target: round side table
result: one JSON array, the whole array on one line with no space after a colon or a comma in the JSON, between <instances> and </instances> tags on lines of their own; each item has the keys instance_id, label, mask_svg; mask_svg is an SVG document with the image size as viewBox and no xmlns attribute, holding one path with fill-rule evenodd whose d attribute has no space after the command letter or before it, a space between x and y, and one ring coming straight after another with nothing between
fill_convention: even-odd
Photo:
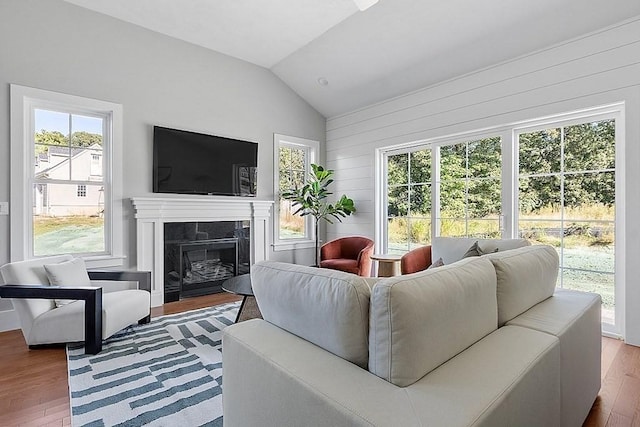
<instances>
[{"instance_id":1,"label":"round side table","mask_svg":"<svg viewBox=\"0 0 640 427\"><path fill-rule=\"evenodd\" d=\"M370 259L378 261L378 268L377 277L388 277L395 276L400 274L400 265L401 255L383 254L372 254Z\"/></svg>"},{"instance_id":2,"label":"round side table","mask_svg":"<svg viewBox=\"0 0 640 427\"><path fill-rule=\"evenodd\" d=\"M244 274L242 275L235 276L223 282L222 289L227 292L243 296L243 299L234 323L254 318L262 318L254 296L251 284L250 274Z\"/></svg>"}]
</instances>

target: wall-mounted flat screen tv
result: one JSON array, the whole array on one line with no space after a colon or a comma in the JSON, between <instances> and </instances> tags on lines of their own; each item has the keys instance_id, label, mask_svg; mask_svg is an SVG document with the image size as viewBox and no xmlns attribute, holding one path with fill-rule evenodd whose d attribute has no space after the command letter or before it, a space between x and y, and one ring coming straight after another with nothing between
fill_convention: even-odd
<instances>
[{"instance_id":1,"label":"wall-mounted flat screen tv","mask_svg":"<svg viewBox=\"0 0 640 427\"><path fill-rule=\"evenodd\" d=\"M258 143L162 127L154 125L153 142L153 192L160 193L248 196L256 196L257 157Z\"/></svg>"}]
</instances>

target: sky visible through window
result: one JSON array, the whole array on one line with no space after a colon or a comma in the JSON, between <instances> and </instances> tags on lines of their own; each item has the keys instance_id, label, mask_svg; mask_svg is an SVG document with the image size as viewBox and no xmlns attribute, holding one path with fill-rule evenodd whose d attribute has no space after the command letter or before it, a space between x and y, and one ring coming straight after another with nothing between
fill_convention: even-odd
<instances>
[{"instance_id":1,"label":"sky visible through window","mask_svg":"<svg viewBox=\"0 0 640 427\"><path fill-rule=\"evenodd\" d=\"M65 135L67 134L69 129L68 114L64 113L39 109L35 109L35 130L39 131L43 129L49 131L58 131ZM73 126L74 130L78 130L85 131L89 133L102 134L102 118L97 118L73 114Z\"/></svg>"}]
</instances>

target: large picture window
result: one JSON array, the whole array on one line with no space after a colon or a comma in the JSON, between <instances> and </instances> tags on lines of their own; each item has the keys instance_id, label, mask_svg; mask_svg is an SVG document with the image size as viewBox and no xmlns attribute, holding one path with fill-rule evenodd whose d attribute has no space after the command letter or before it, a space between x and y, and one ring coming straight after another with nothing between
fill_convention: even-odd
<instances>
[{"instance_id":1,"label":"large picture window","mask_svg":"<svg viewBox=\"0 0 640 427\"><path fill-rule=\"evenodd\" d=\"M378 194L385 209L384 222L377 224L382 244L380 250L389 253L402 254L416 247L429 244L433 236L492 238L526 238L533 244L547 244L556 248L561 259L557 287L600 293L602 297L603 331L619 334L623 313L615 307L623 307L621 300L623 293L615 290L622 286L615 278L624 261L622 239L624 225L616 214L617 190L622 184L622 175L616 168L616 158L620 158L623 146L622 130L617 124L622 116L622 105L612 105L482 131L482 138L450 137L417 142L415 146L391 147L381 151L384 174L379 180L383 184Z\"/></svg>"},{"instance_id":2,"label":"large picture window","mask_svg":"<svg viewBox=\"0 0 640 427\"><path fill-rule=\"evenodd\" d=\"M113 202L121 193L120 141L121 137L121 105L25 87L12 85L12 206L12 259L23 259L69 253L84 257L90 266L122 265L121 207Z\"/></svg>"}]
</instances>

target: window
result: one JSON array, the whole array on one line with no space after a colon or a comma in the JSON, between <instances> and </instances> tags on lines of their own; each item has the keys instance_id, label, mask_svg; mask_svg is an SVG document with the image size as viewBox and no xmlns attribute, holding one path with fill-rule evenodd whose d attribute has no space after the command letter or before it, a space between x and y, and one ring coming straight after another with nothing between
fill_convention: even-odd
<instances>
[{"instance_id":1,"label":"window","mask_svg":"<svg viewBox=\"0 0 640 427\"><path fill-rule=\"evenodd\" d=\"M500 220L502 207L501 192L501 171L502 165L500 136L441 146L439 148L438 214L437 223L439 231L436 235L457 237L500 238L501 234Z\"/></svg>"},{"instance_id":2,"label":"window","mask_svg":"<svg viewBox=\"0 0 640 427\"><path fill-rule=\"evenodd\" d=\"M416 247L426 245L431 239L431 155L431 149L422 149L411 152L389 155L387 159L387 174L388 178L387 207L388 253L403 253Z\"/></svg>"},{"instance_id":3,"label":"window","mask_svg":"<svg viewBox=\"0 0 640 427\"><path fill-rule=\"evenodd\" d=\"M501 237L501 137L493 137L477 140L424 147L401 153L388 153L387 158L387 252L401 254L430 242L433 228L436 235L462 237ZM431 176L438 176L434 181Z\"/></svg>"},{"instance_id":4,"label":"window","mask_svg":"<svg viewBox=\"0 0 640 427\"><path fill-rule=\"evenodd\" d=\"M316 157L319 146L319 142L305 139L274 134L274 169L275 173L274 180L275 209L274 216L274 250L281 250L314 246L314 232L311 220L308 216L303 217L295 214L296 209L291 202L280 198L280 194L287 189L300 187L304 182L310 170L310 165L315 162Z\"/></svg>"},{"instance_id":5,"label":"window","mask_svg":"<svg viewBox=\"0 0 640 427\"><path fill-rule=\"evenodd\" d=\"M615 119L606 119L529 131L523 129L517 133L519 158L518 177L519 190L518 233L536 244L549 244L557 248L560 259L560 273L558 279L558 287L599 293L603 299L602 316L604 323L615 324L615 240L616 236L615 205L616 186L615 161L616 154Z\"/></svg>"},{"instance_id":6,"label":"window","mask_svg":"<svg viewBox=\"0 0 640 427\"><path fill-rule=\"evenodd\" d=\"M418 142L398 148L392 147L380 150L384 173L377 180L382 184L377 194L386 210L385 220L376 224L377 240L383 243L382 251L399 254L430 242L432 236L495 238L525 237L534 244L548 244L555 247L560 257L560 268L557 287L600 293L603 301L602 313L603 331L616 335L622 331L622 275L624 262L624 219L616 213L623 174L616 166L623 155L623 104L607 106L494 128L488 136L485 130L480 138L468 137L444 138Z\"/></svg>"},{"instance_id":7,"label":"window","mask_svg":"<svg viewBox=\"0 0 640 427\"><path fill-rule=\"evenodd\" d=\"M12 205L17 208L11 218L12 243L11 256L13 260L68 253L84 257L89 266L122 265L121 207L111 201L121 198L121 105L14 85L11 85L12 136Z\"/></svg>"}]
</instances>

